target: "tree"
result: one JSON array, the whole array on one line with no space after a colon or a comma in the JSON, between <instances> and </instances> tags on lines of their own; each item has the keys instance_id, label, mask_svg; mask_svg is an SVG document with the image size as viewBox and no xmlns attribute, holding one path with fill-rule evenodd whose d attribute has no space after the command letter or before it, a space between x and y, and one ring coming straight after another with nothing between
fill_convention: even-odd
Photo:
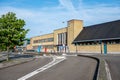
<instances>
[{"instance_id":1,"label":"tree","mask_svg":"<svg viewBox=\"0 0 120 80\"><path fill-rule=\"evenodd\" d=\"M25 37L27 33L29 30L28 29L26 30L24 29L25 23L25 21L21 19L19 19L17 18L15 13L11 12L8 12L8 13L4 15L4 13L0 18L0 43L1 45L0 46L5 46L1 48L6 48L8 53L9 53L9 50L10 52L10 48L12 48L17 45L23 45L24 41L26 38ZM7 61L9 58L9 54L8 55Z\"/></svg>"}]
</instances>

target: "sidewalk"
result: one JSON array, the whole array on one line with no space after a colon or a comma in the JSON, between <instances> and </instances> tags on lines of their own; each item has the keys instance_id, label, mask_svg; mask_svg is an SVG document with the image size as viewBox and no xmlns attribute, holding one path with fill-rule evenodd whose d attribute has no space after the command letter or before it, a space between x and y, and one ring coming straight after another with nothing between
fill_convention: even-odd
<instances>
[{"instance_id":1,"label":"sidewalk","mask_svg":"<svg viewBox=\"0 0 120 80\"><path fill-rule=\"evenodd\" d=\"M5 61L1 63L0 64L0 69L12 66L23 63L34 60L36 58L30 57L32 58L19 58L13 59L9 61Z\"/></svg>"}]
</instances>

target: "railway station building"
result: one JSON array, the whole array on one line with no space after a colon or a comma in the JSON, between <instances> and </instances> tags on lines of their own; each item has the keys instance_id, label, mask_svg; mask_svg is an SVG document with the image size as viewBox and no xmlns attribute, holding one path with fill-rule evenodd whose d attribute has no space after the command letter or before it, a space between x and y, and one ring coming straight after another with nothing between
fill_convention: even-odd
<instances>
[{"instance_id":1,"label":"railway station building","mask_svg":"<svg viewBox=\"0 0 120 80\"><path fill-rule=\"evenodd\" d=\"M39 51L40 52L65 52L70 53L68 52L75 53L73 52L84 53L105 53L103 54L112 53L120 53L120 20L113 21L99 24L88 26L83 27L83 22L82 20L78 20L72 19L74 20L70 20L67 22L67 26L64 28L54 30L53 33L43 35L39 36L32 37L30 40L30 44L28 46L27 44L27 49L34 49Z\"/></svg>"}]
</instances>

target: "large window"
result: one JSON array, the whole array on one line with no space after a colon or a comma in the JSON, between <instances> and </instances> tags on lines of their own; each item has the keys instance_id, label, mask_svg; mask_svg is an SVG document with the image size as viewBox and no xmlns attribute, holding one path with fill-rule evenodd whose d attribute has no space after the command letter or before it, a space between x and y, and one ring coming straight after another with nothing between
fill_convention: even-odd
<instances>
[{"instance_id":1,"label":"large window","mask_svg":"<svg viewBox=\"0 0 120 80\"><path fill-rule=\"evenodd\" d=\"M34 40L33 43L38 43L38 40Z\"/></svg>"},{"instance_id":2,"label":"large window","mask_svg":"<svg viewBox=\"0 0 120 80\"><path fill-rule=\"evenodd\" d=\"M58 43L59 45L62 44L62 34L60 32L58 35Z\"/></svg>"},{"instance_id":3,"label":"large window","mask_svg":"<svg viewBox=\"0 0 120 80\"><path fill-rule=\"evenodd\" d=\"M47 41L49 42L53 42L54 40L54 38L48 38Z\"/></svg>"},{"instance_id":4,"label":"large window","mask_svg":"<svg viewBox=\"0 0 120 80\"><path fill-rule=\"evenodd\" d=\"M58 36L58 45L64 45L62 44L66 45L67 43L67 32L63 33L59 33Z\"/></svg>"}]
</instances>

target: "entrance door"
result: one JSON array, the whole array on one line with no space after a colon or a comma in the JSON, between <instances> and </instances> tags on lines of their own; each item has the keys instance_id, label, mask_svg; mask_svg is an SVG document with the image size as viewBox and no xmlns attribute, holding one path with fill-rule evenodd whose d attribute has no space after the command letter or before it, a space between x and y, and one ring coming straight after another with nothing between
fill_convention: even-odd
<instances>
[{"instance_id":1,"label":"entrance door","mask_svg":"<svg viewBox=\"0 0 120 80\"><path fill-rule=\"evenodd\" d=\"M104 43L104 54L107 54L107 45L108 44Z\"/></svg>"}]
</instances>

